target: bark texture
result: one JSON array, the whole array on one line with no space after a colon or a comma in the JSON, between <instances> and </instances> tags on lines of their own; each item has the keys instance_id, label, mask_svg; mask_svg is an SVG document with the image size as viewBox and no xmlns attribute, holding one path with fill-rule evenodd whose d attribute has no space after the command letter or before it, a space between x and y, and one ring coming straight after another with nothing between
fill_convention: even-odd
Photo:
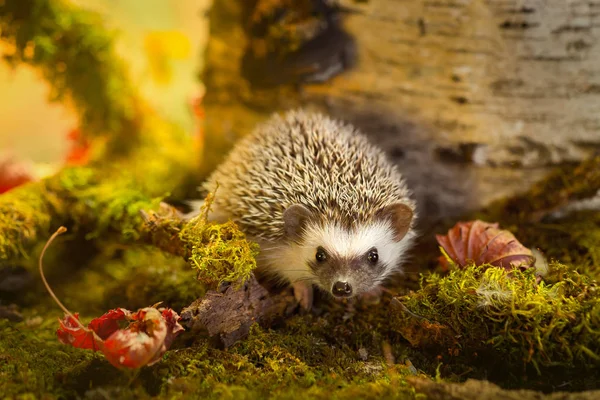
<instances>
[{"instance_id":1,"label":"bark texture","mask_svg":"<svg viewBox=\"0 0 600 400\"><path fill-rule=\"evenodd\" d=\"M258 323L264 326L269 326L274 322L290 315L296 308L298 304L290 290L283 290L278 293L269 293L253 276L240 291L230 286L221 293L216 291L209 291L204 297L197 300L189 306L183 309L181 316L183 325L195 332L205 332L222 346L228 347L247 336L253 324Z\"/></svg>"},{"instance_id":2,"label":"bark texture","mask_svg":"<svg viewBox=\"0 0 600 400\"><path fill-rule=\"evenodd\" d=\"M341 0L342 28L353 38L356 60L351 68L323 83L280 85L266 89L254 87L242 77L240 65L252 37L246 29L248 13L237 0L216 1L211 12L211 36L207 53L206 96L208 145L219 154L271 112L302 105L308 105L355 124L381 146L401 168L414 191L422 213L426 217L449 216L480 208L491 201L526 189L546 174L551 167L585 159L600 150L600 117L597 112L600 96L600 52L595 50L600 36L600 2L551 0L377 0L361 1ZM323 61L323 56L314 52L303 59L306 63Z\"/></svg>"}]
</instances>

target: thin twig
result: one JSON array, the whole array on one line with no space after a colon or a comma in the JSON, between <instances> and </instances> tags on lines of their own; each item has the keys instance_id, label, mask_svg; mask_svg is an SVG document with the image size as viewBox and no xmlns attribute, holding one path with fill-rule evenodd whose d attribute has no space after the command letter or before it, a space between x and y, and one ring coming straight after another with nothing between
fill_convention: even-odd
<instances>
[{"instance_id":1,"label":"thin twig","mask_svg":"<svg viewBox=\"0 0 600 400\"><path fill-rule=\"evenodd\" d=\"M45 276L43 272L43 258L47 249L57 236L67 231L67 227L61 226L57 230L48 240L43 248L39 258L39 269L40 275L47 290L51 296L60 308L70 317L77 322L80 327L86 330L88 329L76 318L72 314L62 303L55 294L48 283Z\"/></svg>"},{"instance_id":2,"label":"thin twig","mask_svg":"<svg viewBox=\"0 0 600 400\"><path fill-rule=\"evenodd\" d=\"M410 310L401 302L396 298L394 298L396 297L392 298L391 303L392 305L400 308L400 309L408 314L413 317L420 320L424 320L430 323L432 322L427 318L419 315L415 313Z\"/></svg>"}]
</instances>

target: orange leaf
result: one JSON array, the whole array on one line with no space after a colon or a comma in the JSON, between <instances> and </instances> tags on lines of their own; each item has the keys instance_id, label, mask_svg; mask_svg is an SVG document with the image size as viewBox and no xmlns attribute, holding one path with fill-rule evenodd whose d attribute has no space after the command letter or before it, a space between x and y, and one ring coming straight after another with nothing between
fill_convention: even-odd
<instances>
[{"instance_id":1,"label":"orange leaf","mask_svg":"<svg viewBox=\"0 0 600 400\"><path fill-rule=\"evenodd\" d=\"M473 262L477 265L488 264L508 269L521 268L528 268L534 263L535 259L531 251L520 243L511 232L499 229L498 223L489 223L478 220L466 222L459 222L444 235L436 235L436 239L454 263L462 267L466 266L469 262ZM441 258L442 265L447 268L447 262L446 258Z\"/></svg>"}]
</instances>

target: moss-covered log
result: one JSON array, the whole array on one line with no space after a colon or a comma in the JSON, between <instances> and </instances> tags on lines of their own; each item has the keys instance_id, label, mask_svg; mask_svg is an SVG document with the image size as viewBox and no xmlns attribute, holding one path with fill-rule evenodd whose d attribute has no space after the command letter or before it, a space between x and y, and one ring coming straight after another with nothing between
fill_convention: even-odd
<instances>
[{"instance_id":1,"label":"moss-covered log","mask_svg":"<svg viewBox=\"0 0 600 400\"><path fill-rule=\"evenodd\" d=\"M253 270L257 267L255 258L258 254L259 246L255 243L247 241L245 235L232 221L222 224L209 222L207 217L213 194L210 194L202 207L198 216L188 221L184 221L177 216L177 212L168 206L164 205L161 213L149 212L142 212L146 225L139 231L145 242L149 243L166 252L183 257L198 273L198 279L203 283L213 289L217 289L224 283L231 284L237 290L252 277Z\"/></svg>"},{"instance_id":2,"label":"moss-covered log","mask_svg":"<svg viewBox=\"0 0 600 400\"><path fill-rule=\"evenodd\" d=\"M600 154L577 164L557 168L541 181L534 185L526 192L508 199L500 201L490 207L487 215L491 218L502 217L505 221L518 223L537 222L573 202L593 197L600 191Z\"/></svg>"},{"instance_id":3,"label":"moss-covered log","mask_svg":"<svg viewBox=\"0 0 600 400\"><path fill-rule=\"evenodd\" d=\"M44 240L60 225L65 225L72 231L82 231L89 238L110 233L118 233L121 239L129 240L138 238L143 225L140 210L156 209L161 199L177 189L195 165L194 154L188 150L189 137L170 125L149 115L143 127L144 132L136 149L128 157L111 159L84 167L69 167L49 178L14 189L0 197L0 262L6 263L18 256L26 255L31 246Z\"/></svg>"}]
</instances>

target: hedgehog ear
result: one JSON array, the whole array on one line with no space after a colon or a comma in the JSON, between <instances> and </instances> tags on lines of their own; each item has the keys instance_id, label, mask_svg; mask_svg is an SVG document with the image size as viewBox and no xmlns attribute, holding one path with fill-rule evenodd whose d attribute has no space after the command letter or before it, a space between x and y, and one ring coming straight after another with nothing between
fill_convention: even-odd
<instances>
[{"instance_id":1,"label":"hedgehog ear","mask_svg":"<svg viewBox=\"0 0 600 400\"><path fill-rule=\"evenodd\" d=\"M304 206L300 204L293 204L286 209L283 214L284 228L285 233L287 237L293 240L298 239L301 235L303 229L307 221L312 217L312 213Z\"/></svg>"},{"instance_id":2,"label":"hedgehog ear","mask_svg":"<svg viewBox=\"0 0 600 400\"><path fill-rule=\"evenodd\" d=\"M414 214L413 211L406 203L395 203L385 207L379 211L378 216L383 219L387 219L391 221L394 229L394 239L398 241L402 240L409 231Z\"/></svg>"}]
</instances>

